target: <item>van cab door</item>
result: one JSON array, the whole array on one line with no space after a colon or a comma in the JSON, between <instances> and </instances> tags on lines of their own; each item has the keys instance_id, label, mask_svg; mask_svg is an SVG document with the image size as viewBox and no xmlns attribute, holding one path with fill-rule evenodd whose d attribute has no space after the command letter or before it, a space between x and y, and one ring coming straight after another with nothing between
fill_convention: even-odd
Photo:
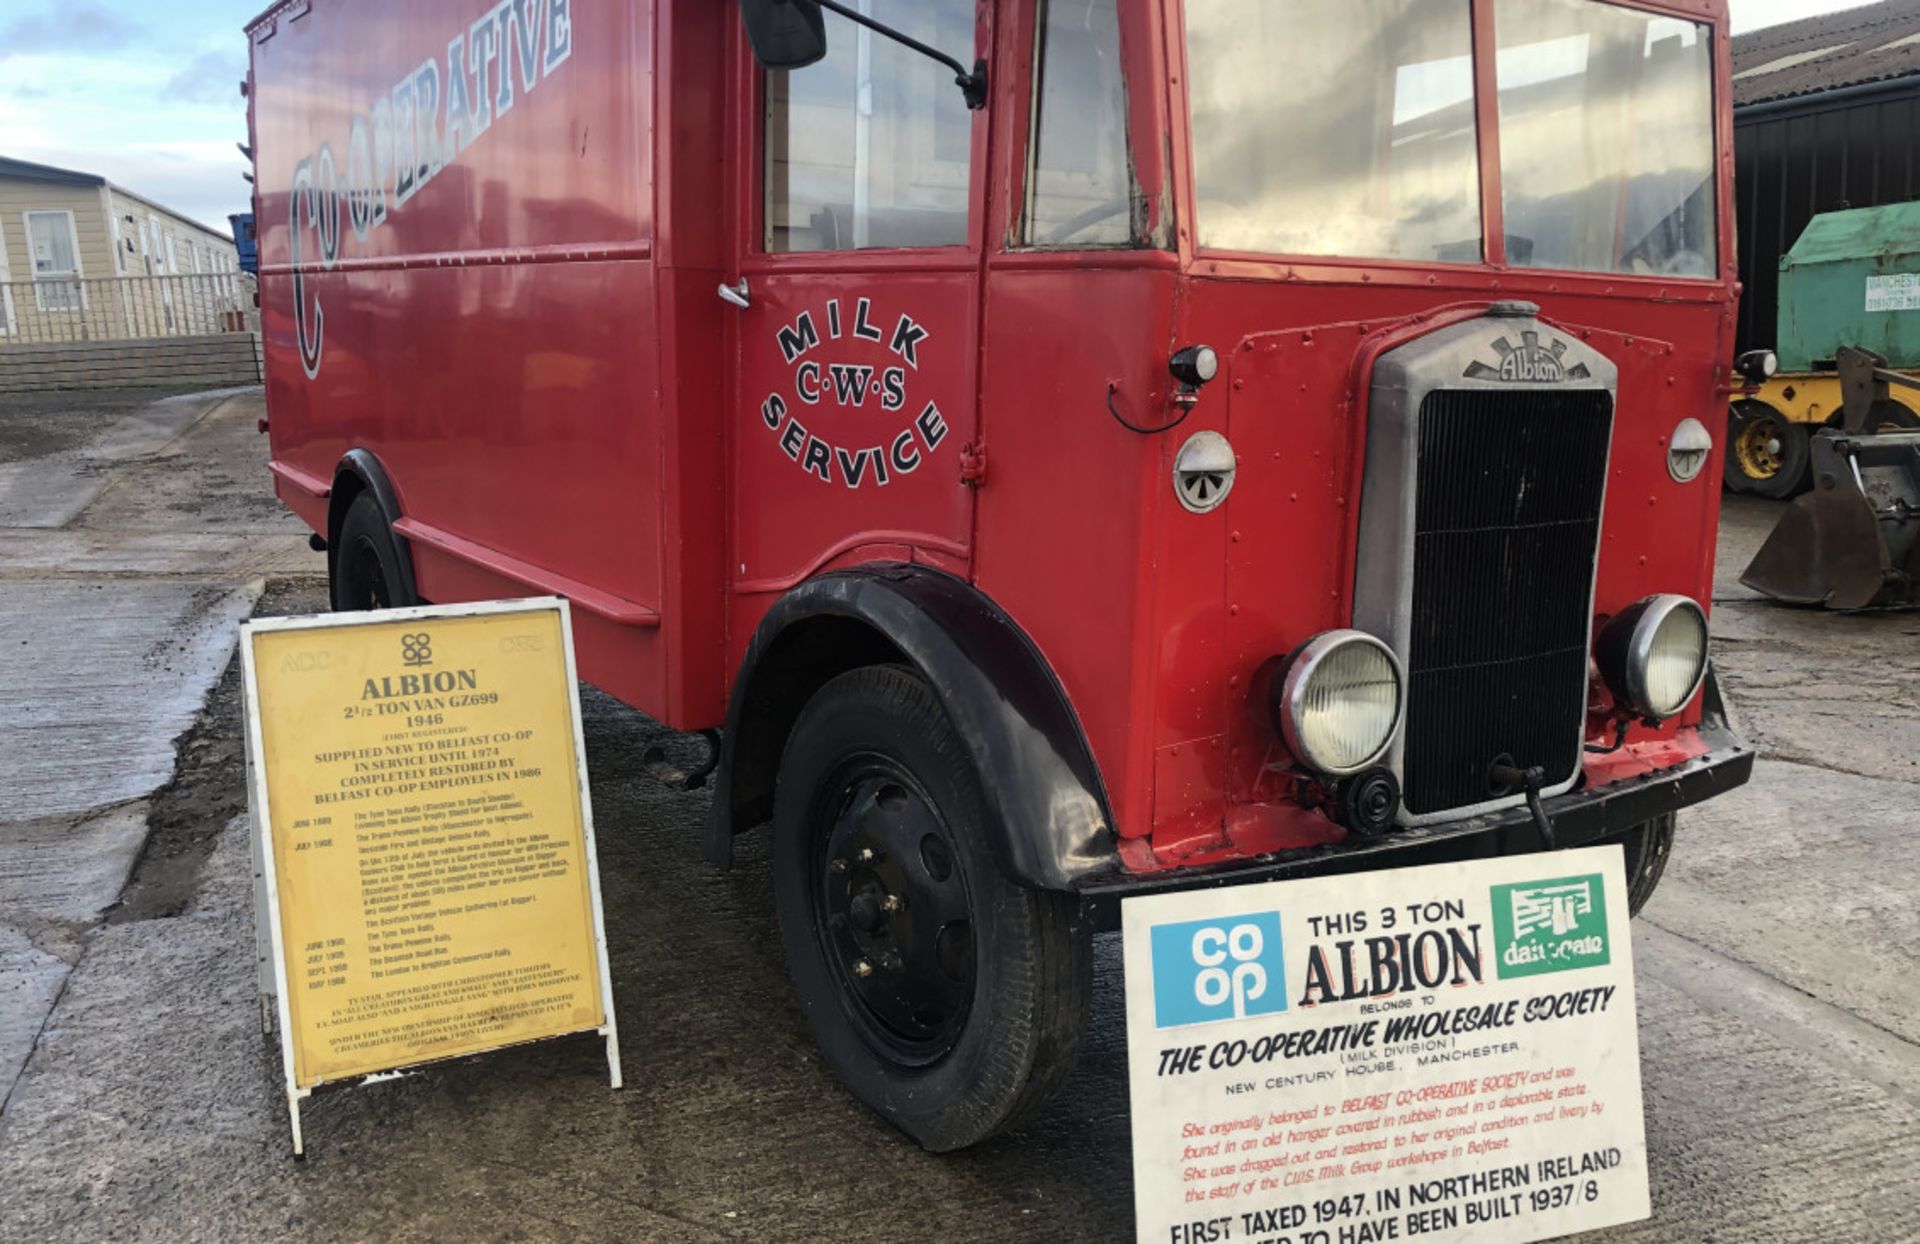
<instances>
[{"instance_id":1,"label":"van cab door","mask_svg":"<svg viewBox=\"0 0 1920 1244\"><path fill-rule=\"evenodd\" d=\"M975 439L988 109L970 110L949 68L829 11L827 56L805 69L766 72L753 61L744 36L736 29L734 63L739 144L733 166L735 295L732 430L733 586L737 594L777 593L833 566L883 559L927 561L965 575L972 547L973 490L962 480L963 448ZM989 5L969 0L863 0L871 17L969 64L991 44Z\"/></svg>"}]
</instances>

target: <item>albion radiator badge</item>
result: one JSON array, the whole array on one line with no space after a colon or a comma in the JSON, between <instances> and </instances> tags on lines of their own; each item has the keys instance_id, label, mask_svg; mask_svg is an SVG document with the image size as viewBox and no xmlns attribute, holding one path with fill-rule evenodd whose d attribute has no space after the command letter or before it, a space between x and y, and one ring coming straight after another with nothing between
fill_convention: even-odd
<instances>
[{"instance_id":1,"label":"albion radiator badge","mask_svg":"<svg viewBox=\"0 0 1920 1244\"><path fill-rule=\"evenodd\" d=\"M1500 357L1497 365L1476 360L1463 372L1464 378L1512 383L1557 383L1570 379L1588 379L1591 373L1584 363L1576 363L1569 367L1563 361L1569 344L1555 337L1549 345L1541 345L1541 334L1536 330L1525 330L1520 334L1521 344L1516 348L1507 336L1496 337L1489 346Z\"/></svg>"}]
</instances>

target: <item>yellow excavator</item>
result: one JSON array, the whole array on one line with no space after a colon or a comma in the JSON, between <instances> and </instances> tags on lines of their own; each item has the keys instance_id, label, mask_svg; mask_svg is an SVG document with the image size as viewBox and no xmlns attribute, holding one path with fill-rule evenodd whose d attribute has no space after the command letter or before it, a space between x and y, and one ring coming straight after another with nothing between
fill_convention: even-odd
<instances>
[{"instance_id":1,"label":"yellow excavator","mask_svg":"<svg viewBox=\"0 0 1920 1244\"><path fill-rule=\"evenodd\" d=\"M1729 491L1782 499L1803 493L1814 483L1813 435L1842 424L1845 400L1836 358L1843 347L1878 355L1882 366L1907 378L1920 378L1920 203L1823 213L1812 220L1781 263L1774 363L1756 372L1748 363L1767 352L1754 351L1740 360L1753 391L1731 404L1724 478ZM1920 387L1895 386L1874 416L1876 430L1920 429Z\"/></svg>"},{"instance_id":2,"label":"yellow excavator","mask_svg":"<svg viewBox=\"0 0 1920 1244\"><path fill-rule=\"evenodd\" d=\"M1837 351L1836 372L1843 397L1840 425L1823 429L1809 439L1812 487L1794 501L1740 578L1745 585L1781 601L1844 610L1920 606L1920 429L1899 417L1920 390L1920 380L1887 367L1884 356L1844 346Z\"/></svg>"},{"instance_id":3,"label":"yellow excavator","mask_svg":"<svg viewBox=\"0 0 1920 1244\"><path fill-rule=\"evenodd\" d=\"M1846 610L1920 605L1920 202L1816 215L1781 264L1776 351L1750 350L1735 363L1747 386L1730 411L1725 473L1730 490L1795 500L1740 578L1745 585L1784 602Z\"/></svg>"},{"instance_id":4,"label":"yellow excavator","mask_svg":"<svg viewBox=\"0 0 1920 1244\"><path fill-rule=\"evenodd\" d=\"M1723 478L1728 491L1777 498L1796 496L1812 485L1813 470L1811 450L1813 434L1836 423L1843 409L1837 374L1780 375L1764 384L1756 394L1733 402L1730 414L1728 447ZM1920 389L1898 389L1891 399L1896 409L1886 415L1886 429L1920 428ZM1920 375L1904 373L1919 380Z\"/></svg>"}]
</instances>

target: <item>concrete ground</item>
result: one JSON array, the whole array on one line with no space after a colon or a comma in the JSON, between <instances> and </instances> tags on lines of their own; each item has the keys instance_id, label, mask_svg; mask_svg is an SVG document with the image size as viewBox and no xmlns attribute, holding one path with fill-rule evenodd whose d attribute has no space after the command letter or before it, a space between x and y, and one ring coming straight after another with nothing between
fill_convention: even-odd
<instances>
[{"instance_id":1,"label":"concrete ground","mask_svg":"<svg viewBox=\"0 0 1920 1244\"><path fill-rule=\"evenodd\" d=\"M0 806L0 1101L6 1098L103 910L116 903L147 837L153 797L175 774L175 736L191 727L232 652L235 625L252 610L265 576L312 570L294 527L259 488L256 391L164 397L153 394L11 397L0 411L0 770L7 798Z\"/></svg>"},{"instance_id":2,"label":"concrete ground","mask_svg":"<svg viewBox=\"0 0 1920 1244\"><path fill-rule=\"evenodd\" d=\"M528 1047L308 1103L308 1162L289 1161L275 1050L258 1032L235 678L224 667L235 619L248 608L289 613L324 607L319 561L269 500L255 393L122 410L0 409L0 769L9 795L0 832L0 1239L162 1238L1115 1241L1133 1231L1118 943L1099 946L1096 1008L1083 1061L1063 1098L1034 1127L958 1156L926 1156L855 1105L820 1063L785 978L765 857L750 839L733 873L709 873L696 858L705 796L667 791L636 775L633 760L660 728L599 694L586 697L586 730L628 1088L610 1093L595 1041ZM1687 815L1661 890L1634 930L1655 1218L1596 1239L1750 1241L1920 1239L1920 1027L1910 1004L1919 975L1920 615L1835 616L1768 605L1733 580L1772 522L1772 505L1730 503L1716 600L1717 660L1742 727L1767 751L1751 785Z\"/></svg>"}]
</instances>

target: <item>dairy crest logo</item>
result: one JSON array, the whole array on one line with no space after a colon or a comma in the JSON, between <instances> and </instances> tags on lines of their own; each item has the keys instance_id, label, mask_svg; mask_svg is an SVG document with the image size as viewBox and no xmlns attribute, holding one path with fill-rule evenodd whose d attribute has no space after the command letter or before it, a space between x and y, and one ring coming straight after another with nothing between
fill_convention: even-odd
<instances>
[{"instance_id":1,"label":"dairy crest logo","mask_svg":"<svg viewBox=\"0 0 1920 1244\"><path fill-rule=\"evenodd\" d=\"M1156 925L1149 928L1156 1028L1168 1028L1282 1013L1288 1007L1279 912L1254 912L1225 917Z\"/></svg>"},{"instance_id":2,"label":"dairy crest logo","mask_svg":"<svg viewBox=\"0 0 1920 1244\"><path fill-rule=\"evenodd\" d=\"M1603 878L1600 874L1490 887L1499 977L1505 979L1604 965L1610 962Z\"/></svg>"}]
</instances>

